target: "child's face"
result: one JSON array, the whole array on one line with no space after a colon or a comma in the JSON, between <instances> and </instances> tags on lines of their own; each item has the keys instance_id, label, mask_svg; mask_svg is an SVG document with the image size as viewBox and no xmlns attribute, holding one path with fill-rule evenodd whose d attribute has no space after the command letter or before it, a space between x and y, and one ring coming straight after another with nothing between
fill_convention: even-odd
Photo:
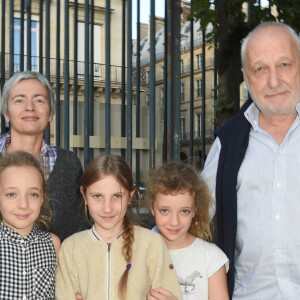
<instances>
[{"instance_id":1,"label":"child's face","mask_svg":"<svg viewBox=\"0 0 300 300\"><path fill-rule=\"evenodd\" d=\"M168 249L176 249L186 247L188 244L190 234L188 233L188 229L189 229L196 210L194 196L187 192L188 191L178 192L175 196L171 194L167 195L159 193L156 194L155 199L152 210L152 214L153 214L155 218L156 224L161 234L164 239Z\"/></svg>"},{"instance_id":2,"label":"child's face","mask_svg":"<svg viewBox=\"0 0 300 300\"><path fill-rule=\"evenodd\" d=\"M115 239L122 229L123 220L127 210L127 207L134 192L130 193L125 189L120 184L113 176L106 176L106 177L94 183L87 188L85 194L81 187L81 190L85 200L85 202L94 221L95 228L98 233L106 242L110 242Z\"/></svg>"},{"instance_id":3,"label":"child's face","mask_svg":"<svg viewBox=\"0 0 300 300\"><path fill-rule=\"evenodd\" d=\"M27 166L25 167L17 167L13 166L5 169L0 176L0 210L3 221L5 225L13 229L23 237L27 235L31 232L34 223L39 215L43 200L43 188L41 176L37 170L32 167Z\"/></svg>"}]
</instances>

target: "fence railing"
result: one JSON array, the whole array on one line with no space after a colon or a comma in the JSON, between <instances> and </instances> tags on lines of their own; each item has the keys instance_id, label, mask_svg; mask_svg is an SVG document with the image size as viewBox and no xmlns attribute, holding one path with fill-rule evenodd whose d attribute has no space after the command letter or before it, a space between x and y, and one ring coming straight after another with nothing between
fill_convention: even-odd
<instances>
[{"instance_id":1,"label":"fence railing","mask_svg":"<svg viewBox=\"0 0 300 300\"><path fill-rule=\"evenodd\" d=\"M186 40L182 42L181 29L181 14L180 1L164 1L166 9L165 14L166 23L163 30L164 41L157 53L156 50L154 1L151 1L150 23L147 31L149 44L149 57L141 57L141 36L137 30L136 45L136 53L132 53L133 48L132 29L132 2L123 0L99 1L64 1L32 1L0 1L1 24L0 57L0 84L2 89L5 81L16 71L33 70L42 73L51 81L57 101L55 119L45 134L45 142L53 143L57 146L73 150L80 158L84 166L96 155L111 152L123 156L134 171L137 182L151 169L167 161L180 159L181 145L180 134L180 120L182 110L187 114L187 105L181 110L181 77L190 78L190 83L194 82L193 75L202 72L202 79L208 67L213 65L213 59L200 60L201 54L205 59L203 41L194 37L195 30L185 31ZM181 68L180 63L184 56L194 57L193 49L197 47L197 56L196 63L186 64ZM194 88L186 89L185 100L194 101ZM203 79L203 94L201 107L205 120L205 79ZM163 61L164 71L160 74L156 68ZM190 140L190 156L192 161L194 148ZM0 132L7 130L3 117ZM161 99L157 99L158 91L164 90ZM142 27L137 13L137 29ZM195 108L191 105L189 109L193 113ZM204 159L206 149L202 150ZM190 120L190 129L194 123ZM139 0L140 5L145 2ZM190 41L195 42L192 47ZM147 102L149 106L142 104Z\"/></svg>"},{"instance_id":2,"label":"fence railing","mask_svg":"<svg viewBox=\"0 0 300 300\"><path fill-rule=\"evenodd\" d=\"M194 131L193 134L194 141L197 142L197 141L199 142L202 137L202 131L200 130L198 131ZM180 137L181 141L188 141L190 138L190 132L180 132ZM208 139L214 139L214 131L211 129L206 129L205 132L205 138Z\"/></svg>"},{"instance_id":3,"label":"fence railing","mask_svg":"<svg viewBox=\"0 0 300 300\"><path fill-rule=\"evenodd\" d=\"M99 63L93 63L93 78L95 82L105 82L106 78L105 76L106 72L105 71L106 65ZM59 67L60 71L61 72L57 72L57 58L50 58L50 76L54 77L59 73L62 79L64 75L65 59L60 59ZM122 66L110 65L110 83L122 84ZM77 61L77 71L76 75L78 80L83 80L85 72L84 68L85 64L83 61ZM39 62L39 56L31 56L31 71L40 71ZM17 54L14 54L14 72L19 72L21 69L21 56ZM69 62L69 73L70 79L73 79L75 75L74 72L74 66L75 62L71 59ZM140 82L141 86L147 86L146 77L142 71ZM8 64L9 60L9 53L5 53L5 64ZM25 63L27 60L27 55L23 55L23 59ZM45 57L43 57L43 66L45 63ZM0 63L0 74L2 67ZM0 59L2 55L0 51ZM127 69L125 66L125 73ZM136 75L135 77L135 84L136 82ZM4 70L7 72L9 70ZM26 64L25 67L26 70ZM126 77L125 80L126 83Z\"/></svg>"}]
</instances>

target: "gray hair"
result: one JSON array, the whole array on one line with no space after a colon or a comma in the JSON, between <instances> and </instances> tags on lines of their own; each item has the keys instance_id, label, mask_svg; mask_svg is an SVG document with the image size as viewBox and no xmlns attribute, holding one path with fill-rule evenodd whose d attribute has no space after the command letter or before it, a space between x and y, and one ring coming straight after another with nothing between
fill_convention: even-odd
<instances>
[{"instance_id":1,"label":"gray hair","mask_svg":"<svg viewBox=\"0 0 300 300\"><path fill-rule=\"evenodd\" d=\"M7 80L4 86L2 91L1 104L1 110L2 114L8 114L8 95L11 89L21 81L23 80L30 79L35 79L39 81L47 90L49 95L50 105L50 114L55 112L55 103L54 94L50 83L47 78L43 75L37 72L31 71L24 71L22 72L18 72L14 74L11 78Z\"/></svg>"},{"instance_id":2,"label":"gray hair","mask_svg":"<svg viewBox=\"0 0 300 300\"><path fill-rule=\"evenodd\" d=\"M278 22L264 22L260 24L255 28L243 39L241 47L241 59L243 69L245 66L245 55L246 49L250 40L253 36L255 34L262 29L268 27L278 27L287 30L295 41L298 47L298 51L300 56L300 43L299 36L296 32L296 31L286 24Z\"/></svg>"}]
</instances>

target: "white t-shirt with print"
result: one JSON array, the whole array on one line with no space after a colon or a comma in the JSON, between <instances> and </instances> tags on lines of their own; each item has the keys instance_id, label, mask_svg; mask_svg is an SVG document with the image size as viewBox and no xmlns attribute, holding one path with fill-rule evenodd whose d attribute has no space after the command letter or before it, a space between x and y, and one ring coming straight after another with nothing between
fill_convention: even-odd
<instances>
[{"instance_id":1,"label":"white t-shirt with print","mask_svg":"<svg viewBox=\"0 0 300 300\"><path fill-rule=\"evenodd\" d=\"M208 300L208 278L221 268L224 264L227 272L229 268L229 261L226 255L214 244L205 241L197 237L192 244L185 248L173 250L169 250L170 255L180 284L182 295L184 300Z\"/></svg>"}]
</instances>

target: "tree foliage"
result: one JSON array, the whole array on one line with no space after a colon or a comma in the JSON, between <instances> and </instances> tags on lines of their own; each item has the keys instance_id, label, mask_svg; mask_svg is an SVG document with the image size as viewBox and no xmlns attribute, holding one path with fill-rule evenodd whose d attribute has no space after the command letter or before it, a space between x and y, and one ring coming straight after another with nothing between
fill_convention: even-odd
<instances>
[{"instance_id":1,"label":"tree foliage","mask_svg":"<svg viewBox=\"0 0 300 300\"><path fill-rule=\"evenodd\" d=\"M242 39L256 26L263 21L278 20L290 25L298 32L300 31L300 0L270 0L268 7L260 7L260 0L252 0L244 2L240 0L192 0L192 15L190 16L200 20L202 30L207 28L208 24L212 24L212 31L206 35L209 42L215 42L217 57L217 67L219 80L218 97L216 108L218 126L222 125L227 119L236 114L239 109L240 98L239 91L239 86L243 79L241 69L240 48Z\"/></svg>"}]
</instances>

